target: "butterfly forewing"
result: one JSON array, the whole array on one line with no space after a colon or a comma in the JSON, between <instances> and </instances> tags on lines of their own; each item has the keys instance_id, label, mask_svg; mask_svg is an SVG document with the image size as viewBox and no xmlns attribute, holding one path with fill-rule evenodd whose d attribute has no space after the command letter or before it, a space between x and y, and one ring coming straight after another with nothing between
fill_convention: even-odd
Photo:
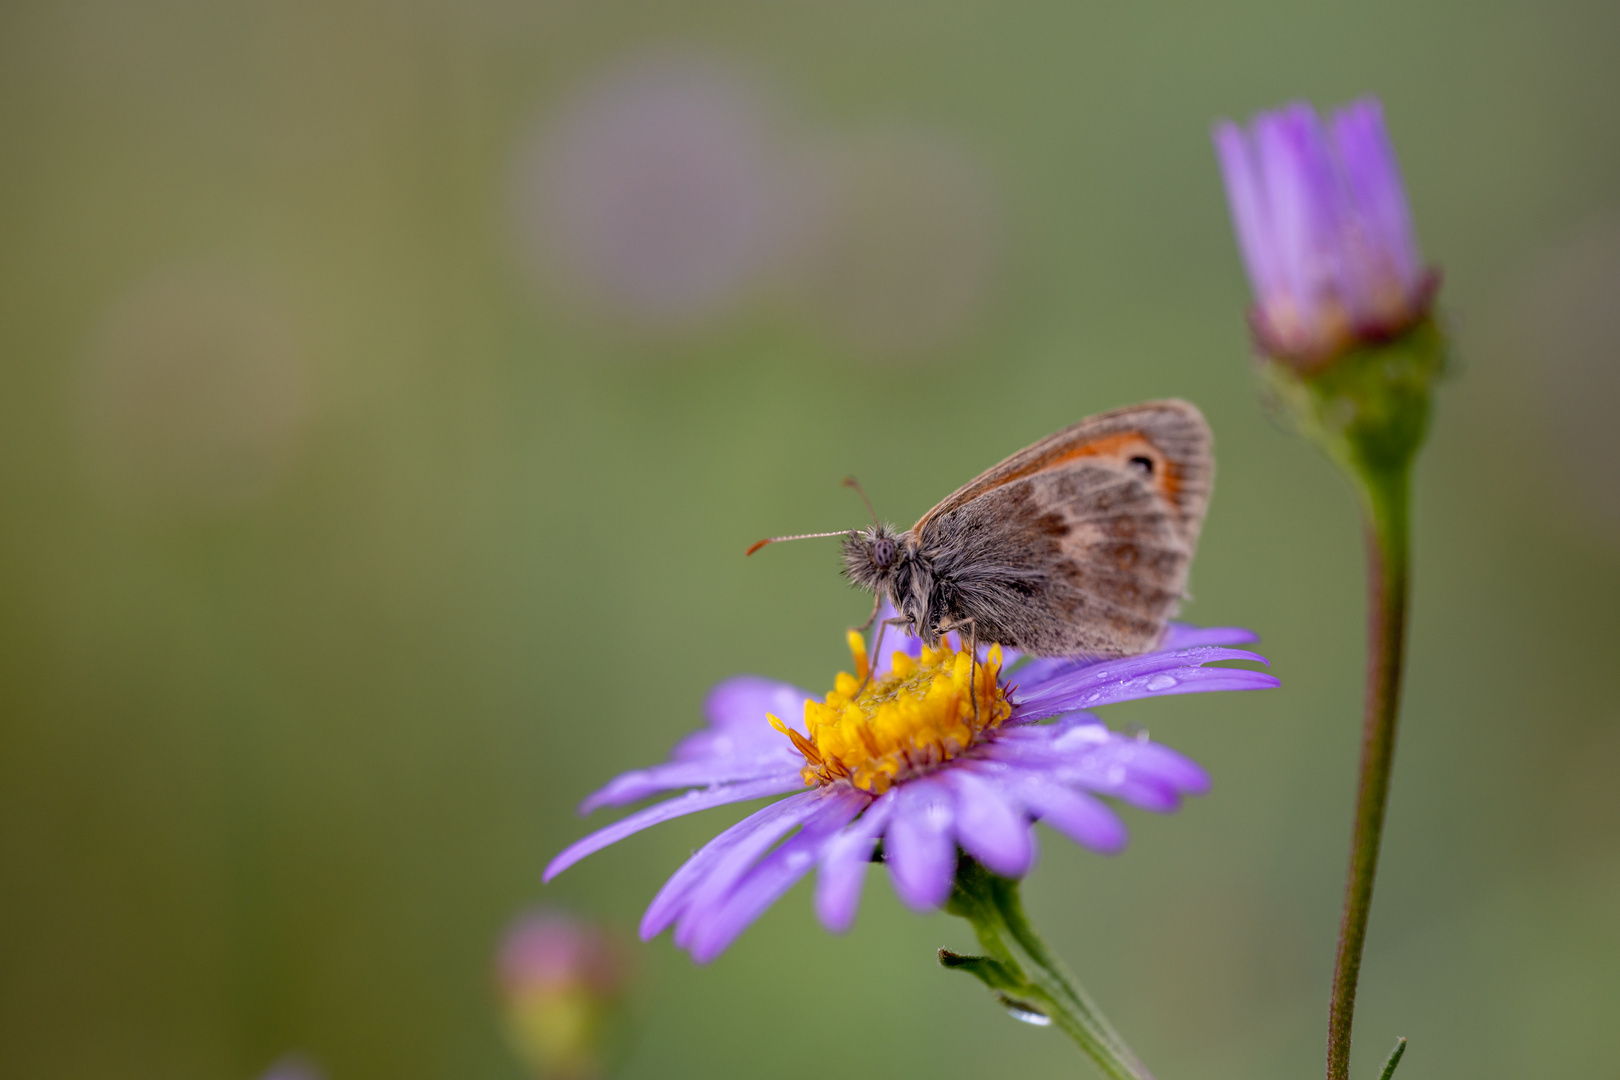
<instances>
[{"instance_id":1,"label":"butterfly forewing","mask_svg":"<svg viewBox=\"0 0 1620 1080\"><path fill-rule=\"evenodd\" d=\"M1001 642L1038 655L1126 655L1155 647L1184 593L1188 569L1209 497L1213 471L1210 431L1195 406L1166 400L1095 416L1029 447L981 475L930 511L912 531L941 585L929 623L971 623L980 640Z\"/></svg>"},{"instance_id":2,"label":"butterfly forewing","mask_svg":"<svg viewBox=\"0 0 1620 1080\"><path fill-rule=\"evenodd\" d=\"M1108 461L1140 472L1148 482L1150 489L1173 507L1179 529L1190 544L1196 542L1207 507L1213 479L1212 435L1200 411L1188 402L1171 399L1125 407L1087 418L1029 446L980 474L934 507L913 528L919 536L929 520L1003 484L1067 463L1088 459Z\"/></svg>"}]
</instances>

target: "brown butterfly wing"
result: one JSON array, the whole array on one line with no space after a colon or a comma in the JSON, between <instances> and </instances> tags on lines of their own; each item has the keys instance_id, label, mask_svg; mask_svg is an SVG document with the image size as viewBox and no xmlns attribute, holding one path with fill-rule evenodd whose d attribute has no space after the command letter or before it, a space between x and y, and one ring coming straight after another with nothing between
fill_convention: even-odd
<instances>
[{"instance_id":1,"label":"brown butterfly wing","mask_svg":"<svg viewBox=\"0 0 1620 1080\"><path fill-rule=\"evenodd\" d=\"M1041 440L988 469L933 507L912 529L919 536L933 518L999 486L1058 465L1086 459L1101 459L1126 467L1133 457L1146 457L1153 465L1149 486L1172 505L1188 543L1195 544L1205 515L1212 487L1214 467L1212 433L1200 410L1188 401L1168 399L1119 408L1083 420Z\"/></svg>"},{"instance_id":2,"label":"brown butterfly wing","mask_svg":"<svg viewBox=\"0 0 1620 1080\"><path fill-rule=\"evenodd\" d=\"M1155 647L1183 595L1189 566L1211 490L1213 467L1210 431L1195 406L1168 400L1121 409L1085 420L1014 455L953 494L920 521L914 532L945 587L940 615L951 622L971 619L980 640L998 641L1038 655L1126 655Z\"/></svg>"}]
</instances>

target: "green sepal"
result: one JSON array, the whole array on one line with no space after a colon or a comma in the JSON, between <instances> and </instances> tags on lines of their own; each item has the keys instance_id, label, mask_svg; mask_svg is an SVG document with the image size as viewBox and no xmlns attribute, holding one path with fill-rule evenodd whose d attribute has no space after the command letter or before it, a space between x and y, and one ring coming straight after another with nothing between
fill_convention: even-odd
<instances>
[{"instance_id":1,"label":"green sepal","mask_svg":"<svg viewBox=\"0 0 1620 1080\"><path fill-rule=\"evenodd\" d=\"M1265 396L1299 431L1320 445L1360 486L1407 471L1427 433L1432 386L1445 372L1448 351L1445 337L1431 315L1392 339L1351 348L1318 369L1303 372L1284 360L1261 361L1260 370Z\"/></svg>"},{"instance_id":2,"label":"green sepal","mask_svg":"<svg viewBox=\"0 0 1620 1080\"><path fill-rule=\"evenodd\" d=\"M1006 965L990 957L962 955L941 947L937 952L940 965L949 969L962 971L977 978L992 990L1020 992L1026 990L1027 984Z\"/></svg>"}]
</instances>

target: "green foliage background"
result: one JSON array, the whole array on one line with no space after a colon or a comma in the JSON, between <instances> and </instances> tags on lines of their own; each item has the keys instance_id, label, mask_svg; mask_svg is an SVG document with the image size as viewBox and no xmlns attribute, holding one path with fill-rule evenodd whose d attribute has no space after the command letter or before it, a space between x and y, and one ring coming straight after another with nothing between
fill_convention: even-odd
<instances>
[{"instance_id":1,"label":"green foliage background","mask_svg":"<svg viewBox=\"0 0 1620 1080\"><path fill-rule=\"evenodd\" d=\"M865 612L815 544L740 559L757 536L859 521L840 476L858 473L885 515L904 524L982 466L1081 415L1150 396L1183 395L1203 405L1218 435L1220 474L1187 617L1258 628L1283 689L1114 709L1209 766L1215 789L1171 819L1131 813L1131 850L1108 860L1050 838L1025 894L1039 923L1160 1077L1298 1077L1319 1071L1360 712L1362 574L1353 499L1324 460L1270 424L1255 401L1242 314L1247 297L1206 132L1211 121L1303 96L1324 104L1381 94L1462 363L1442 391L1418 482L1415 610L1405 724L1358 1016L1359 1073L1406 1034L1405 1078L1613 1077L1620 985L1620 727L1612 680L1620 540L1569 457L1571 419L1550 383L1532 301L1538 270L1620 205L1620 8L1598 3L693 3L81 1L0 7L0 1074L36 1078L248 1078L296 1048L337 1079L519 1076L500 1039L489 955L512 913L540 900L630 926L666 874L726 816L720 812L653 830L540 887L544 860L583 830L571 806L606 776L656 759L695 722L704 688L733 672L762 671L820 689L844 660L839 630ZM536 115L618 56L663 41L695 45L764 69L819 124L853 126L892 116L950 129L989 163L1007 212L1006 271L990 318L952 347L902 363L872 363L765 303L677 341L619 333L535 288L515 252L505 207L513 153ZM1084 1068L1059 1036L1009 1022L973 983L935 968L932 949L968 946L963 926L906 912L876 875L854 932L833 938L815 924L801 886L708 969L661 942L639 947L641 1032L623 1076L1072 1076ZM109 499L88 474L73 403L96 328L131 286L175 265L272 281L301 341L315 404L283 476L256 498L223 508ZM1591 392L1618 406L1611 338L1591 352Z\"/></svg>"}]
</instances>

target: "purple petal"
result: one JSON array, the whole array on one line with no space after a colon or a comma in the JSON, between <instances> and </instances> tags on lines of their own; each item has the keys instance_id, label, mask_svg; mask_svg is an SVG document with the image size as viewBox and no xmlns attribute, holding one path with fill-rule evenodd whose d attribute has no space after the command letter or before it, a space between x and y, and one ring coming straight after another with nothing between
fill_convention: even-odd
<instances>
[{"instance_id":1,"label":"purple petal","mask_svg":"<svg viewBox=\"0 0 1620 1080\"><path fill-rule=\"evenodd\" d=\"M893 820L887 831L885 845L886 857L896 891L904 902L915 909L928 910L941 906L950 895L955 870L956 850L952 835L953 818L951 794L931 776L902 784Z\"/></svg>"},{"instance_id":2,"label":"purple petal","mask_svg":"<svg viewBox=\"0 0 1620 1080\"><path fill-rule=\"evenodd\" d=\"M1179 806L1179 791L1173 784L1144 769L1134 768L1122 745L1131 741L1117 737L1115 741L1078 756L1055 752L1050 748L1002 743L992 744L980 752L980 760L1003 763L1043 774L1051 780L1107 795L1156 812L1170 812Z\"/></svg>"},{"instance_id":3,"label":"purple petal","mask_svg":"<svg viewBox=\"0 0 1620 1080\"><path fill-rule=\"evenodd\" d=\"M578 811L582 816L606 805L624 805L658 792L700 786L706 787L781 775L790 770L796 771L803 767L803 759L780 734L773 731L783 745L779 752L745 759L705 761L680 761L622 774L583 801Z\"/></svg>"},{"instance_id":4,"label":"purple petal","mask_svg":"<svg viewBox=\"0 0 1620 1080\"><path fill-rule=\"evenodd\" d=\"M802 786L803 782L797 771L724 787L692 791L646 808L575 842L554 858L546 868L542 880L548 882L558 874L584 857L653 825L705 809L756 798L782 794Z\"/></svg>"},{"instance_id":5,"label":"purple petal","mask_svg":"<svg viewBox=\"0 0 1620 1080\"><path fill-rule=\"evenodd\" d=\"M1168 784L1181 794L1203 794L1208 792L1210 784L1207 772L1193 760L1162 744L1143 739L1132 740L1130 766L1136 771L1150 775L1161 782Z\"/></svg>"},{"instance_id":6,"label":"purple petal","mask_svg":"<svg viewBox=\"0 0 1620 1080\"><path fill-rule=\"evenodd\" d=\"M676 760L751 758L773 754L785 749L791 754L791 746L787 739L769 725L766 714L771 713L802 733L804 701L814 696L791 685L751 676L739 676L722 682L711 691L705 703L705 711L712 725L693 733L677 744L671 756Z\"/></svg>"},{"instance_id":7,"label":"purple petal","mask_svg":"<svg viewBox=\"0 0 1620 1080\"><path fill-rule=\"evenodd\" d=\"M734 939L813 867L829 838L844 826L871 801L869 795L852 789L839 789L825 797L814 815L806 818L800 831L768 855L745 876L718 905L712 905L702 913L688 938L688 948L697 963L707 963L722 952Z\"/></svg>"},{"instance_id":8,"label":"purple petal","mask_svg":"<svg viewBox=\"0 0 1620 1080\"><path fill-rule=\"evenodd\" d=\"M1009 681L1022 689L1037 688L1055 676L1106 662L1083 657L1045 657L1031 660L1009 675Z\"/></svg>"},{"instance_id":9,"label":"purple petal","mask_svg":"<svg viewBox=\"0 0 1620 1080\"><path fill-rule=\"evenodd\" d=\"M1202 645L1222 645L1227 646L1253 643L1259 640L1258 635L1247 629L1239 627L1201 627L1179 622L1170 622L1165 637L1158 651L1174 651Z\"/></svg>"},{"instance_id":10,"label":"purple petal","mask_svg":"<svg viewBox=\"0 0 1620 1080\"><path fill-rule=\"evenodd\" d=\"M1281 284L1307 324L1320 323L1326 303L1341 294L1344 277L1340 245L1343 199L1322 128L1313 108L1298 102L1257 118L1254 127L1276 248Z\"/></svg>"},{"instance_id":11,"label":"purple petal","mask_svg":"<svg viewBox=\"0 0 1620 1080\"><path fill-rule=\"evenodd\" d=\"M676 944L681 944L679 925L682 918L695 908L700 908L725 892L766 851L807 817L815 815L821 803L824 790L817 788L789 797L762 809L740 824L747 827L730 829L701 848L677 872L659 893L644 914L639 930L644 940L649 940L674 921L677 928Z\"/></svg>"},{"instance_id":12,"label":"purple petal","mask_svg":"<svg viewBox=\"0 0 1620 1080\"><path fill-rule=\"evenodd\" d=\"M1025 807L1048 825L1078 844L1103 853L1115 853L1124 849L1128 840L1127 828L1110 807L1099 799L1057 784L1044 784L1020 793L1026 796Z\"/></svg>"},{"instance_id":13,"label":"purple petal","mask_svg":"<svg viewBox=\"0 0 1620 1080\"><path fill-rule=\"evenodd\" d=\"M810 797L779 819L740 838L723 852L697 876L684 900L678 905L673 940L678 947L690 948L694 936L710 913L720 905L749 870L778 841L796 827L816 818L841 801L843 794L835 789L819 788L805 794Z\"/></svg>"},{"instance_id":14,"label":"purple petal","mask_svg":"<svg viewBox=\"0 0 1620 1080\"><path fill-rule=\"evenodd\" d=\"M1180 795L1206 790L1207 778L1197 765L1157 744L1109 732L1096 722L1065 722L1019 729L1020 738L1000 738L972 752L976 759L1004 763L1044 774L1052 780L1106 794L1150 810L1166 812L1178 807Z\"/></svg>"},{"instance_id":15,"label":"purple petal","mask_svg":"<svg viewBox=\"0 0 1620 1080\"><path fill-rule=\"evenodd\" d=\"M718 683L705 699L704 712L714 727L769 728L765 713L772 713L791 725L801 720L805 701L815 696L792 685L754 676L737 676Z\"/></svg>"},{"instance_id":16,"label":"purple petal","mask_svg":"<svg viewBox=\"0 0 1620 1080\"><path fill-rule=\"evenodd\" d=\"M1390 275L1394 286L1408 299L1421 287L1422 268L1398 166L1384 126L1381 108L1376 99L1363 99L1342 110L1332 120L1332 135L1352 198L1369 260L1368 273Z\"/></svg>"},{"instance_id":17,"label":"purple petal","mask_svg":"<svg viewBox=\"0 0 1620 1080\"><path fill-rule=\"evenodd\" d=\"M1041 820L1076 843L1109 855L1124 849L1128 838L1126 827L1112 809L1099 799L1057 783L1039 773L990 762L973 762L969 767L978 770L991 770L1005 788L1018 798L1031 816Z\"/></svg>"},{"instance_id":18,"label":"purple petal","mask_svg":"<svg viewBox=\"0 0 1620 1080\"><path fill-rule=\"evenodd\" d=\"M1255 298L1262 300L1276 295L1278 281L1274 241L1271 236L1266 211L1266 204L1248 140L1240 127L1230 121L1222 121L1215 126L1213 137L1228 199L1230 213L1245 267Z\"/></svg>"},{"instance_id":19,"label":"purple petal","mask_svg":"<svg viewBox=\"0 0 1620 1080\"><path fill-rule=\"evenodd\" d=\"M943 770L939 775L954 791L956 808L955 833L961 847L995 873L1008 878L1021 877L1028 872L1034 857L1035 849L1029 825L1018 802L1009 798L1000 785L960 768Z\"/></svg>"},{"instance_id":20,"label":"purple petal","mask_svg":"<svg viewBox=\"0 0 1620 1080\"><path fill-rule=\"evenodd\" d=\"M678 918L690 893L721 858L762 829L771 830L784 814L791 815L817 791L811 790L769 805L729 827L706 843L675 871L655 896L644 914L638 930L644 940L650 940Z\"/></svg>"},{"instance_id":21,"label":"purple petal","mask_svg":"<svg viewBox=\"0 0 1620 1080\"><path fill-rule=\"evenodd\" d=\"M1246 653L1229 657L1208 657L1203 650L1206 646L1241 643L1237 641L1216 641L1197 640L1184 644L1179 642L1152 651L1121 658L1103 659L1082 656L1042 658L1026 664L1017 672L1017 681L1022 691L1020 699L1043 694L1057 680L1068 682L1083 676L1102 678L1113 676L1124 677L1170 661L1182 663L1194 658L1200 663L1209 663L1216 659L1253 658L1263 663L1265 658ZM1210 628L1206 630L1171 623L1165 637L1201 639L1242 635L1252 640L1251 632L1238 628Z\"/></svg>"},{"instance_id":22,"label":"purple petal","mask_svg":"<svg viewBox=\"0 0 1620 1080\"><path fill-rule=\"evenodd\" d=\"M1145 737L1131 737L1112 732L1088 714L1073 714L1053 724L1026 726L1007 733L973 753L988 760L1013 761L1050 766L1126 766L1134 778L1152 781L1179 794L1201 794L1208 790L1208 774L1194 761Z\"/></svg>"},{"instance_id":23,"label":"purple petal","mask_svg":"<svg viewBox=\"0 0 1620 1080\"><path fill-rule=\"evenodd\" d=\"M1281 684L1273 675L1243 669L1203 667L1220 660L1247 660L1265 663L1264 657L1252 652L1212 646L1152 653L1056 672L1036 684L1021 686L1014 713L1014 720L1029 721L1122 701L1184 693L1271 688Z\"/></svg>"},{"instance_id":24,"label":"purple petal","mask_svg":"<svg viewBox=\"0 0 1620 1080\"><path fill-rule=\"evenodd\" d=\"M888 824L899 794L898 789L891 789L872 803L855 823L831 839L823 850L816 886L815 903L818 917L829 930L842 933L852 925L857 910L861 887L878 839Z\"/></svg>"},{"instance_id":25,"label":"purple petal","mask_svg":"<svg viewBox=\"0 0 1620 1080\"><path fill-rule=\"evenodd\" d=\"M810 837L802 831L767 856L720 906L709 911L686 939L686 947L695 962L705 964L714 959L773 903L814 866L817 852L815 845L826 842L823 836Z\"/></svg>"}]
</instances>

